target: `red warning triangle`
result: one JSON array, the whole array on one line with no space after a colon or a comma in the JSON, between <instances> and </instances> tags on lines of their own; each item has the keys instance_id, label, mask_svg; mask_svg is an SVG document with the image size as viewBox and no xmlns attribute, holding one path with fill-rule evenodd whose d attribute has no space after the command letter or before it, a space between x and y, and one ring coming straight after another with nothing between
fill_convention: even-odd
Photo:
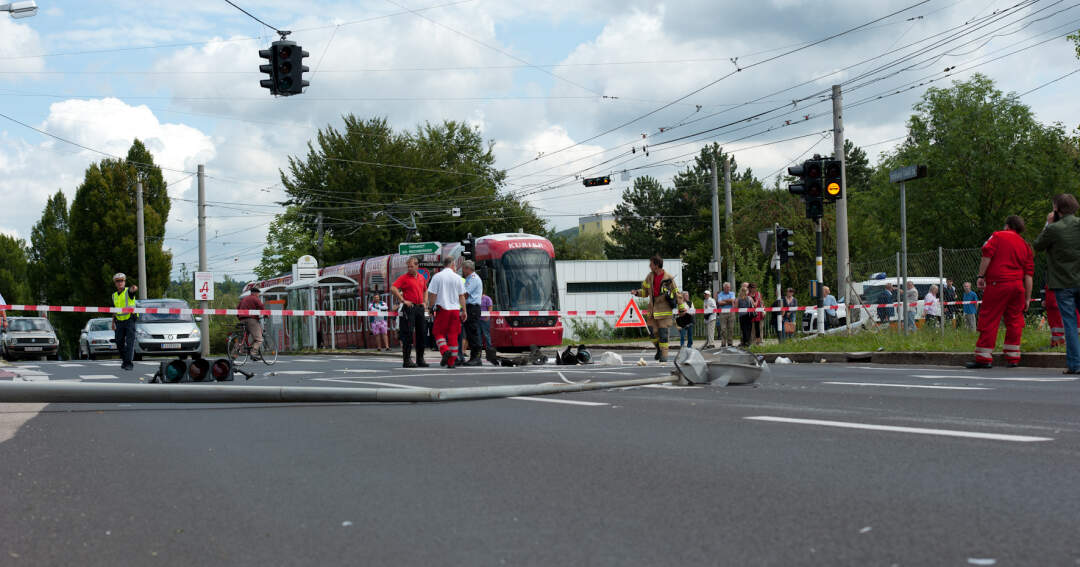
<instances>
[{"instance_id":1,"label":"red warning triangle","mask_svg":"<svg viewBox=\"0 0 1080 567\"><path fill-rule=\"evenodd\" d=\"M615 328L619 328L646 327L647 325L643 316L635 301L631 298L621 315L615 324Z\"/></svg>"}]
</instances>

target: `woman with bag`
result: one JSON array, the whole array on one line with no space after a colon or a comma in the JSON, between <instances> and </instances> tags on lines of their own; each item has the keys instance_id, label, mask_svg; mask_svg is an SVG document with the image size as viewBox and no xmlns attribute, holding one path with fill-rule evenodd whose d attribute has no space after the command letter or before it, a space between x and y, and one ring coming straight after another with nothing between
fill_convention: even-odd
<instances>
[{"instance_id":1,"label":"woman with bag","mask_svg":"<svg viewBox=\"0 0 1080 567\"><path fill-rule=\"evenodd\" d=\"M783 312L783 333L785 338L793 336L796 330L796 323L795 323L797 311L793 309L798 307L798 303L794 295L794 289L790 287L786 289L786 296L783 301L783 307L793 310Z\"/></svg>"},{"instance_id":2,"label":"woman with bag","mask_svg":"<svg viewBox=\"0 0 1080 567\"><path fill-rule=\"evenodd\" d=\"M753 343L759 346L762 342L763 334L763 329L764 311L758 311L752 314L752 325ZM748 296L751 300L754 308L764 308L762 294L758 291L756 283L750 283L748 287Z\"/></svg>"}]
</instances>

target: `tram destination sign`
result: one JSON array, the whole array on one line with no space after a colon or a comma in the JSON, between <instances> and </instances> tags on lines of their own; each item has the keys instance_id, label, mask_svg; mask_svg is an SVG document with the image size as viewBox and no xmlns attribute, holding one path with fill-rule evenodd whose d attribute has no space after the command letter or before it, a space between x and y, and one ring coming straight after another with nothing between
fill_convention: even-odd
<instances>
[{"instance_id":1,"label":"tram destination sign","mask_svg":"<svg viewBox=\"0 0 1080 567\"><path fill-rule=\"evenodd\" d=\"M405 256L430 254L434 254L438 253L441 247L441 243L432 241L433 242L421 242L399 243L398 254Z\"/></svg>"}]
</instances>

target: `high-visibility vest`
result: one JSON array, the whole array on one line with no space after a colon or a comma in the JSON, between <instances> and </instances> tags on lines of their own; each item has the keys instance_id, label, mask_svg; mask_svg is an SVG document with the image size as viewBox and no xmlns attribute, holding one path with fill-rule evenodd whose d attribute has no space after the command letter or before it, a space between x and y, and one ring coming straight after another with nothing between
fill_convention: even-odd
<instances>
[{"instance_id":1,"label":"high-visibility vest","mask_svg":"<svg viewBox=\"0 0 1080 567\"><path fill-rule=\"evenodd\" d=\"M129 297L128 294L126 287L122 292L113 292L112 297L115 308L122 308L135 307L136 303L134 299ZM131 317L132 313L121 313L119 314L115 314L115 318L119 321L126 321Z\"/></svg>"}]
</instances>

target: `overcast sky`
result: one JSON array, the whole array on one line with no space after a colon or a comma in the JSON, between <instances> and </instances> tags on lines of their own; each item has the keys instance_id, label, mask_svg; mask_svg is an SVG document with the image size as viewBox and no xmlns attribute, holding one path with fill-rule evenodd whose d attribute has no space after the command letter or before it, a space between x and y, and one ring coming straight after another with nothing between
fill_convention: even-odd
<instances>
[{"instance_id":1,"label":"overcast sky","mask_svg":"<svg viewBox=\"0 0 1080 567\"><path fill-rule=\"evenodd\" d=\"M1080 123L1080 108L1075 102L1080 73L1045 85L1080 67L1067 34L1080 28L1080 5L1055 0L931 0L885 1L823 0L703 1L580 0L576 2L504 2L488 0L388 0L357 2L236 0L237 4L277 28L295 30L290 37L309 52L310 86L303 95L276 99L259 87L258 52L277 36L222 0L190 2L118 0L79 1L39 0L39 15L25 19L0 18L0 112L15 120L96 151L80 148L0 117L0 231L27 239L49 195L60 188L71 200L87 166L107 154L124 155L135 136L146 143L165 172L173 202L165 242L175 252L174 271L197 265L194 170L205 163L209 201L248 204L210 207L208 251L213 272L247 279L257 261L276 202L284 197L277 172L291 155L300 155L318 127L340 126L342 114L387 118L396 129L410 129L425 121L460 120L476 126L494 145L499 167L509 169L508 190L524 196L558 229L576 225L577 216L613 208L633 176L649 174L667 180L706 142L718 141L760 177L773 176L804 155L832 152L830 103L820 95L833 84L844 84L846 136L875 156L894 147L915 102L928 85L943 86L981 71L994 79L1001 90L1028 93L1022 97L1044 123L1062 122L1070 131ZM615 173L612 188L583 190L576 177Z\"/></svg>"}]
</instances>

